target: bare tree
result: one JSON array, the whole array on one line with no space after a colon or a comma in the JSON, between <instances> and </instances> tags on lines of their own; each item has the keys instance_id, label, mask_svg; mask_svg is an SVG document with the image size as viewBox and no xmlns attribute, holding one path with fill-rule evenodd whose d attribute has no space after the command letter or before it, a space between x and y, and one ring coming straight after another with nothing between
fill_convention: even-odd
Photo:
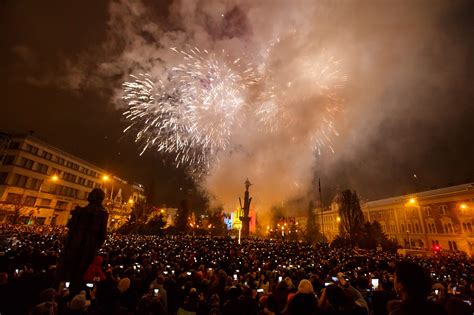
<instances>
[{"instance_id":1,"label":"bare tree","mask_svg":"<svg viewBox=\"0 0 474 315\"><path fill-rule=\"evenodd\" d=\"M364 220L363 214L361 209L359 199L356 192L352 192L351 190L344 190L341 195L341 201L339 209L340 223L339 227L340 235L344 237L348 237L352 245L356 244L358 237L363 230Z\"/></svg>"},{"instance_id":2,"label":"bare tree","mask_svg":"<svg viewBox=\"0 0 474 315\"><path fill-rule=\"evenodd\" d=\"M318 230L316 223L316 217L314 207L314 202L311 200L309 203L307 215L307 223L304 232L304 234L306 241L311 243L316 241L321 238L321 236Z\"/></svg>"},{"instance_id":3,"label":"bare tree","mask_svg":"<svg viewBox=\"0 0 474 315\"><path fill-rule=\"evenodd\" d=\"M150 214L153 210L154 209L153 207L142 200L138 200L134 205L132 209L132 219L133 223L146 223Z\"/></svg>"},{"instance_id":4,"label":"bare tree","mask_svg":"<svg viewBox=\"0 0 474 315\"><path fill-rule=\"evenodd\" d=\"M189 204L188 200L184 199L183 199L176 213L175 226L178 230L184 232L189 229L188 224L188 218L190 215Z\"/></svg>"},{"instance_id":5,"label":"bare tree","mask_svg":"<svg viewBox=\"0 0 474 315\"><path fill-rule=\"evenodd\" d=\"M10 199L1 204L13 206L14 213L13 214L9 219L11 223L15 224L19 223L19 220L21 216L21 210L25 207L30 205L25 203L24 196L25 195L15 195L9 198Z\"/></svg>"}]
</instances>

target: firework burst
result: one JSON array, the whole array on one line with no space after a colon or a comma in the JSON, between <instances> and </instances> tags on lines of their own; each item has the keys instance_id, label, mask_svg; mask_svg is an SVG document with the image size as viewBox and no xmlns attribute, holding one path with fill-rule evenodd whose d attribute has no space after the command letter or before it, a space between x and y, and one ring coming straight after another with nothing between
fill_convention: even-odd
<instances>
[{"instance_id":1,"label":"firework burst","mask_svg":"<svg viewBox=\"0 0 474 315\"><path fill-rule=\"evenodd\" d=\"M280 38L276 41L271 43L270 48L265 51L267 63L263 69L262 90L257 99L257 104L255 108L255 114L263 130L272 133L286 132L286 130L303 129L314 151L321 155L322 147L328 147L333 153L332 137L338 135L335 122L337 113L341 111L343 100L339 95L348 77L341 74L339 63L337 59L323 51L319 53L309 50L304 54L300 54L300 58L291 58L291 56L282 56L279 52ZM283 44L289 46L288 39ZM302 49L296 45L296 49ZM295 39L291 36L289 40ZM272 55L272 50L276 56Z\"/></svg>"},{"instance_id":2,"label":"firework burst","mask_svg":"<svg viewBox=\"0 0 474 315\"><path fill-rule=\"evenodd\" d=\"M161 152L174 153L177 165L186 164L198 165L208 167L211 159L219 152L227 149L233 129L237 124L238 113L242 109L248 88L258 81L250 64L242 65L240 59L231 59L224 51L218 55L194 48L188 51L171 49L183 57L183 63L171 68L168 75L169 81L165 83L153 80L149 74L140 74L136 76L132 76L133 80L124 83L124 93L123 100L127 103L128 107L124 114L131 124L123 131L136 130L136 142L141 142L143 147L142 153L152 146Z\"/></svg>"},{"instance_id":3,"label":"firework burst","mask_svg":"<svg viewBox=\"0 0 474 315\"><path fill-rule=\"evenodd\" d=\"M148 149L153 148L160 152L174 154L177 165L192 165L192 169L207 170L211 161L217 160L218 153L229 149L233 133L240 127L240 123L246 115L254 115L260 127L266 132L277 134L296 131L300 138L307 142L316 153L321 154L322 147L327 147L334 152L331 141L334 135L338 135L335 122L344 100L339 96L347 78L340 73L338 60L323 51L317 53L310 49L293 58L292 51L284 50L287 55L281 53L280 45L291 46L287 41L278 39L272 43L263 55L265 61L259 68L260 75L256 75L252 64L242 62L241 58L233 58L223 50L218 54L194 48L185 51L171 48L181 58L181 62L170 68L166 74L167 81L156 80L148 73L131 76L132 80L124 83L124 99L128 109L123 113L130 123L124 131L136 131L135 140L142 145L142 154ZM257 95L250 93L251 87L258 83ZM294 41L294 33L289 39ZM295 49L301 49L298 45L294 45Z\"/></svg>"}]
</instances>

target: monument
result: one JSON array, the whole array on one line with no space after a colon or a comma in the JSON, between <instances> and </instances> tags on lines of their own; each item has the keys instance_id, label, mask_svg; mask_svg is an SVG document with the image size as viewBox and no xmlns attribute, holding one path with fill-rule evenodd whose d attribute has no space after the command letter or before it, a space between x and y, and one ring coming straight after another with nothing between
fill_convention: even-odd
<instances>
[{"instance_id":1,"label":"monument","mask_svg":"<svg viewBox=\"0 0 474 315\"><path fill-rule=\"evenodd\" d=\"M239 217L242 223L242 236L243 238L247 238L249 237L250 229L250 222L251 218L249 216L250 208L250 204L252 200L252 199L249 195L249 188L252 184L250 182L248 178L245 182L245 186L246 188L244 196L244 202L242 206L242 202L240 197L239 196L239 201L241 209L243 215Z\"/></svg>"}]
</instances>

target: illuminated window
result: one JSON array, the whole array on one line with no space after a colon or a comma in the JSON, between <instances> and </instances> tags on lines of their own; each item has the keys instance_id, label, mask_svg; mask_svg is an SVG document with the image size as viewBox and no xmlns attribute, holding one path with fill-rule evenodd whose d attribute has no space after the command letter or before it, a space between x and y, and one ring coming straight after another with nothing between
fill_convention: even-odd
<instances>
[{"instance_id":1,"label":"illuminated window","mask_svg":"<svg viewBox=\"0 0 474 315\"><path fill-rule=\"evenodd\" d=\"M439 207L441 215L447 215L447 211L448 209L447 205L442 205Z\"/></svg>"},{"instance_id":2,"label":"illuminated window","mask_svg":"<svg viewBox=\"0 0 474 315\"><path fill-rule=\"evenodd\" d=\"M32 169L33 167L34 162L32 160L25 158L21 158L20 165L21 166L27 169Z\"/></svg>"},{"instance_id":3,"label":"illuminated window","mask_svg":"<svg viewBox=\"0 0 474 315\"><path fill-rule=\"evenodd\" d=\"M37 171L43 174L46 174L48 170L48 166L44 164L40 163L37 163L36 167L36 171Z\"/></svg>"},{"instance_id":4,"label":"illuminated window","mask_svg":"<svg viewBox=\"0 0 474 315\"><path fill-rule=\"evenodd\" d=\"M21 202L22 196L22 195L14 193L8 193L7 196L6 201L7 203L11 203L16 204Z\"/></svg>"},{"instance_id":5,"label":"illuminated window","mask_svg":"<svg viewBox=\"0 0 474 315\"><path fill-rule=\"evenodd\" d=\"M18 174L15 174L13 181L13 186L24 187L25 187L27 182L28 178L29 177Z\"/></svg>"},{"instance_id":6,"label":"illuminated window","mask_svg":"<svg viewBox=\"0 0 474 315\"><path fill-rule=\"evenodd\" d=\"M430 216L432 215L431 211L431 207L424 207L425 214L426 216Z\"/></svg>"},{"instance_id":7,"label":"illuminated window","mask_svg":"<svg viewBox=\"0 0 474 315\"><path fill-rule=\"evenodd\" d=\"M45 207L49 207L51 203L51 199L43 199L45 198L41 199L40 204L40 206Z\"/></svg>"},{"instance_id":8,"label":"illuminated window","mask_svg":"<svg viewBox=\"0 0 474 315\"><path fill-rule=\"evenodd\" d=\"M68 202L62 201L57 201L56 206L55 208L58 209L62 210L66 210L68 205Z\"/></svg>"},{"instance_id":9,"label":"illuminated window","mask_svg":"<svg viewBox=\"0 0 474 315\"><path fill-rule=\"evenodd\" d=\"M36 197L32 196L26 196L24 203L25 206L34 206L36 201Z\"/></svg>"}]
</instances>

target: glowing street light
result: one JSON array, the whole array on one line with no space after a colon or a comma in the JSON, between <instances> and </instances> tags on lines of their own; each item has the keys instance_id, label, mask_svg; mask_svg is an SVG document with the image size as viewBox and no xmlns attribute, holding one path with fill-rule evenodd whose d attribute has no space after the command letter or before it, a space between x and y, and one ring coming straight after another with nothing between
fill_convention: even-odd
<instances>
[{"instance_id":1,"label":"glowing street light","mask_svg":"<svg viewBox=\"0 0 474 315\"><path fill-rule=\"evenodd\" d=\"M460 206L461 209L464 210L468 208L466 204L464 203L463 202Z\"/></svg>"},{"instance_id":2,"label":"glowing street light","mask_svg":"<svg viewBox=\"0 0 474 315\"><path fill-rule=\"evenodd\" d=\"M103 175L102 178L103 181L105 182L109 180L109 176L107 175Z\"/></svg>"},{"instance_id":3,"label":"glowing street light","mask_svg":"<svg viewBox=\"0 0 474 315\"><path fill-rule=\"evenodd\" d=\"M42 193L43 185L45 182L44 180L40 185L37 193L36 196L33 207L39 212L40 211L40 207L37 203L39 199L40 194ZM57 182L59 179L59 177L55 174L46 179L52 182ZM31 214L28 224L32 224L31 223L33 217Z\"/></svg>"},{"instance_id":4,"label":"glowing street light","mask_svg":"<svg viewBox=\"0 0 474 315\"><path fill-rule=\"evenodd\" d=\"M406 207L418 207L418 200L414 197L412 197L407 200L407 202L403 205Z\"/></svg>"},{"instance_id":5,"label":"glowing street light","mask_svg":"<svg viewBox=\"0 0 474 315\"><path fill-rule=\"evenodd\" d=\"M342 219L338 216L336 219L337 222L340 222L341 220Z\"/></svg>"}]
</instances>

